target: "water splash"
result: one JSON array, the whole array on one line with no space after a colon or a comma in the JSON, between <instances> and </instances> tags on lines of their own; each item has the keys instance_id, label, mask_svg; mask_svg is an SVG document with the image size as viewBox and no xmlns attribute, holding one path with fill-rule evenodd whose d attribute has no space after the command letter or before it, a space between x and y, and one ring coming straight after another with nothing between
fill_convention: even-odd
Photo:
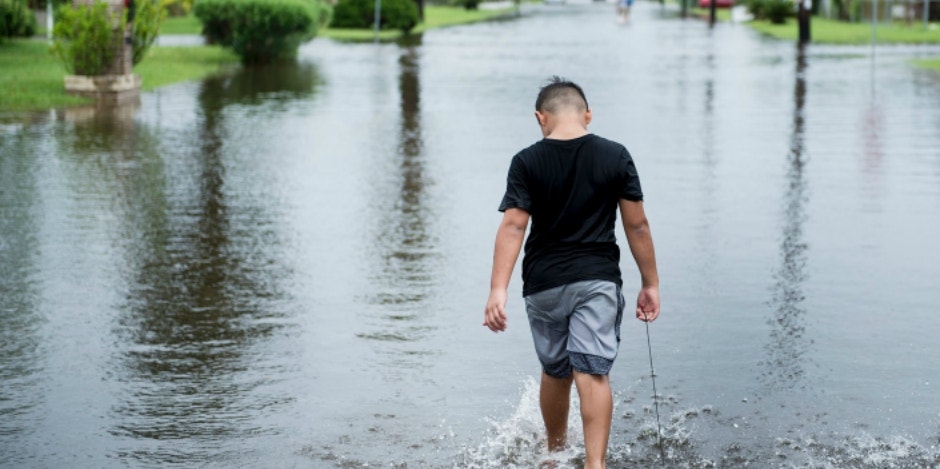
<instances>
[{"instance_id":1,"label":"water splash","mask_svg":"<svg viewBox=\"0 0 940 469\"><path fill-rule=\"evenodd\" d=\"M583 436L581 428L580 403L576 392L572 392L568 424L568 434L569 446L563 451L548 453L546 449L544 428L539 407L539 383L531 376L525 379L521 396L518 404L506 419L498 419L488 418L489 428L485 431L481 442L475 447L465 447L455 460L454 468L480 469L499 468L513 469L532 468L534 460L540 464L552 462L554 468L563 469L578 467L583 459Z\"/></svg>"},{"instance_id":2,"label":"water splash","mask_svg":"<svg viewBox=\"0 0 940 469\"><path fill-rule=\"evenodd\" d=\"M780 436L755 436L748 416L724 415L712 405L690 405L677 396L659 396L661 409L665 411L660 440L657 436L657 427L651 401L646 401L647 396L637 396L637 389L646 389L641 378L637 384L615 394L614 421L608 454L608 467L612 469L655 468L685 468L690 469L751 467L793 469L915 469L940 467L940 449L935 445L926 448L910 438L899 436L881 437L850 430L825 434L807 434L799 428L781 428L776 430ZM489 426L476 446L465 445L456 456L452 467L472 469L550 467L560 469L582 468L584 452L577 393L573 391L568 425L569 445L563 452L551 453L546 452L544 431L538 403L538 382L529 376L523 383L519 402L507 418L487 418ZM735 440L725 446L717 442ZM659 452L660 441L665 451Z\"/></svg>"}]
</instances>

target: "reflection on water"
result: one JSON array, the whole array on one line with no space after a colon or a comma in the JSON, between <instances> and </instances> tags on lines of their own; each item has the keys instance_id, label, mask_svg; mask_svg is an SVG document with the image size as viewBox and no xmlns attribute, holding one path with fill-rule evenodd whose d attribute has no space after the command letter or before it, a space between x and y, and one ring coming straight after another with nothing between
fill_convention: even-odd
<instances>
[{"instance_id":1,"label":"reflection on water","mask_svg":"<svg viewBox=\"0 0 940 469\"><path fill-rule=\"evenodd\" d=\"M377 187L390 190L376 195L377 216L378 226L372 242L376 252L369 256L378 264L374 270L369 295L370 301L380 307L378 317L371 320L367 331L356 334L361 338L378 341L399 342L419 342L434 331L426 316L431 312L430 295L434 282L434 262L438 256L435 239L428 226L432 215L427 204L426 188L430 183L427 173L421 129L420 43L413 40L400 48L398 86L400 98L399 138L396 150L382 155L389 160L378 162ZM420 357L428 352L409 344L395 360L405 360L408 365L421 365Z\"/></svg>"},{"instance_id":2,"label":"reflection on water","mask_svg":"<svg viewBox=\"0 0 940 469\"><path fill-rule=\"evenodd\" d=\"M776 281L770 305L773 309L773 317L767 322L771 326L770 341L766 347L767 355L761 381L770 389L785 389L800 385L807 360L806 353L809 345L805 336L805 302L804 284L807 280L806 265L808 260L807 245L804 234L804 225L807 219L805 206L807 202L807 190L804 172L807 161L804 144L806 91L806 71L807 65L806 46L799 44L797 50L792 131L786 176L786 189L784 194L783 229L780 247L780 266L775 275Z\"/></svg>"},{"instance_id":3,"label":"reflection on water","mask_svg":"<svg viewBox=\"0 0 940 469\"><path fill-rule=\"evenodd\" d=\"M701 220L698 227L697 238L700 254L700 274L705 281L702 285L704 294L716 291L718 280L713 268L717 263L718 250L714 247L720 243L716 238L714 227L718 222L719 212L715 196L718 184L717 171L718 159L716 153L716 148L715 85L715 53L711 50L705 59L705 70L704 97L702 123L702 153L700 182L700 194L698 198Z\"/></svg>"},{"instance_id":4,"label":"reflection on water","mask_svg":"<svg viewBox=\"0 0 940 469\"><path fill-rule=\"evenodd\" d=\"M863 171L864 179L863 183L864 193L870 203L877 204L879 199L878 195L883 193L883 150L882 135L885 125L883 121L883 112L877 100L876 91L876 79L875 70L876 62L874 54L871 58L870 79L870 104L865 109L860 127L861 141L863 145Z\"/></svg>"},{"instance_id":5,"label":"reflection on water","mask_svg":"<svg viewBox=\"0 0 940 469\"><path fill-rule=\"evenodd\" d=\"M284 322L284 309L276 306L286 300L282 285L288 274L281 266L282 247L277 230L279 211L267 201L237 196L237 192L246 187L231 187L227 167L234 151L225 142L231 130L226 121L226 107L231 104L256 104L283 96L308 95L317 81L312 67L292 66L288 68L254 70L205 80L198 95L200 110L191 150L184 153L188 179L161 169L159 152L152 148L142 148L134 155L142 162L151 161L154 170L140 173L128 195L143 211L129 224L128 275L130 282L117 334L122 354L118 358L126 371L122 376L124 397L113 409L114 435L131 437L138 442L118 455L154 463L189 463L211 460L214 444L184 449L161 443L167 440L187 439L220 442L260 432L251 422L265 409L290 401L285 396L259 396L255 390L274 379L284 364L266 363L266 357L250 353L254 344L278 332Z\"/></svg>"},{"instance_id":6,"label":"reflection on water","mask_svg":"<svg viewBox=\"0 0 940 469\"><path fill-rule=\"evenodd\" d=\"M41 288L35 267L38 254L37 226L42 217L42 208L37 197L37 149L29 144L29 136L22 132L0 139L0 382L2 386L0 393L0 442L6 442L8 437L33 434L31 413L44 397L38 389L43 357L40 328L44 320L40 303ZM6 445L0 452L0 466L8 467L28 454L29 450L19 445Z\"/></svg>"},{"instance_id":7,"label":"reflection on water","mask_svg":"<svg viewBox=\"0 0 940 469\"><path fill-rule=\"evenodd\" d=\"M91 106L64 109L61 113L62 118L68 125L61 128L61 134L60 145L64 145L69 154L85 155L92 158L103 154L120 155L125 158L134 153L137 130L134 118L140 106L139 101L134 100L115 107L104 107L100 108Z\"/></svg>"},{"instance_id":8,"label":"reflection on water","mask_svg":"<svg viewBox=\"0 0 940 469\"><path fill-rule=\"evenodd\" d=\"M267 104L307 98L316 93L317 88L321 83L315 65L304 62L283 62L268 65L239 69L236 73L220 75L204 80L200 92L204 108L215 106L223 106L231 104L246 104L250 105Z\"/></svg>"}]
</instances>

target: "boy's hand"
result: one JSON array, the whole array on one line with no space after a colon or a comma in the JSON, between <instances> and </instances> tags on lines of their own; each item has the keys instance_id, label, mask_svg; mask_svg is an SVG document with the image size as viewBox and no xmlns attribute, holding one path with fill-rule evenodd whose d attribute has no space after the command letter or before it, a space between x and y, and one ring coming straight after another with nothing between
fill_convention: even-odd
<instances>
[{"instance_id":1,"label":"boy's hand","mask_svg":"<svg viewBox=\"0 0 940 469\"><path fill-rule=\"evenodd\" d=\"M658 287L643 287L640 292L637 299L636 317L640 320L646 322L652 322L658 317L660 310L660 303Z\"/></svg>"},{"instance_id":2,"label":"boy's hand","mask_svg":"<svg viewBox=\"0 0 940 469\"><path fill-rule=\"evenodd\" d=\"M507 299L507 291L504 289L492 289L489 296L485 309L485 319L483 325L487 327L494 332L506 331L507 326L507 317L505 313L505 306Z\"/></svg>"}]
</instances>

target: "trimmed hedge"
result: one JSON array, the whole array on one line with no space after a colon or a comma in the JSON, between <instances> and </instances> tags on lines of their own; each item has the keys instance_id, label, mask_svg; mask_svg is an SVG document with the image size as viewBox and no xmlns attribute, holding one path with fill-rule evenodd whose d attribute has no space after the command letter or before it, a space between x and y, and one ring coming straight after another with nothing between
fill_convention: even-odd
<instances>
[{"instance_id":1,"label":"trimmed hedge","mask_svg":"<svg viewBox=\"0 0 940 469\"><path fill-rule=\"evenodd\" d=\"M340 0L335 7L331 26L338 28L374 28L375 0ZM413 0L381 0L380 29L395 29L407 32L414 28L418 23L419 15L417 7Z\"/></svg>"},{"instance_id":2,"label":"trimmed hedge","mask_svg":"<svg viewBox=\"0 0 940 469\"><path fill-rule=\"evenodd\" d=\"M272 62L295 57L300 45L314 37L322 21L328 21L328 6L316 0L198 0L193 9L194 14L203 23L203 34L209 42L230 47L248 64Z\"/></svg>"},{"instance_id":3,"label":"trimmed hedge","mask_svg":"<svg viewBox=\"0 0 940 469\"><path fill-rule=\"evenodd\" d=\"M35 18L30 10L26 1L22 0L0 0L0 42L7 38L27 36L33 35L36 30L36 23Z\"/></svg>"}]
</instances>

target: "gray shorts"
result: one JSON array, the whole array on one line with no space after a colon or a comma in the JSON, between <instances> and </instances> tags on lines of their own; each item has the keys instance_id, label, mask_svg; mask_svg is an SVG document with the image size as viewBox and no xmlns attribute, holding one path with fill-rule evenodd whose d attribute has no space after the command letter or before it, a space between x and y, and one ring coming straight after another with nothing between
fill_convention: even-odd
<instances>
[{"instance_id":1,"label":"gray shorts","mask_svg":"<svg viewBox=\"0 0 940 469\"><path fill-rule=\"evenodd\" d=\"M583 373L599 375L608 374L616 357L620 340L620 327L625 303L620 286L610 281L586 280L557 287L527 296L525 302L536 351L545 373L552 377L563 378L570 375L572 368Z\"/></svg>"}]
</instances>

